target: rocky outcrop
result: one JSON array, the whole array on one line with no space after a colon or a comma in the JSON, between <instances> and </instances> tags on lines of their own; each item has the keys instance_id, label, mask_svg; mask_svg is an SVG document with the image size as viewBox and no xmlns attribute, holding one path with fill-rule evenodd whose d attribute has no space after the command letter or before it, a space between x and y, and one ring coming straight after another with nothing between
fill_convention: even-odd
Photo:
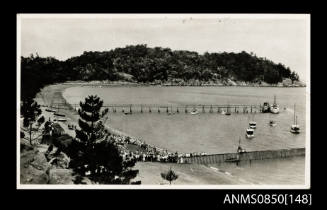
<instances>
[{"instance_id":1,"label":"rocky outcrop","mask_svg":"<svg viewBox=\"0 0 327 210\"><path fill-rule=\"evenodd\" d=\"M51 153L47 153L48 146L41 144L33 147L29 145L25 144L21 144L20 169L20 183L23 184L76 184L76 182L83 184L93 184L88 178L84 177L80 177L74 174L72 170L68 168L70 160L66 154L62 152L56 155L56 147Z\"/></svg>"},{"instance_id":2,"label":"rocky outcrop","mask_svg":"<svg viewBox=\"0 0 327 210\"><path fill-rule=\"evenodd\" d=\"M79 176L75 175L71 169L56 169L50 171L50 179L49 184L69 184L71 185L76 184L76 180L77 182ZM84 184L92 184L92 183L88 178L84 177L79 181L79 183Z\"/></svg>"},{"instance_id":3,"label":"rocky outcrop","mask_svg":"<svg viewBox=\"0 0 327 210\"><path fill-rule=\"evenodd\" d=\"M20 180L21 184L48 184L50 181L49 173L51 166L48 162L44 154L35 149L31 149L33 150L25 150L21 152L20 165Z\"/></svg>"}]
</instances>

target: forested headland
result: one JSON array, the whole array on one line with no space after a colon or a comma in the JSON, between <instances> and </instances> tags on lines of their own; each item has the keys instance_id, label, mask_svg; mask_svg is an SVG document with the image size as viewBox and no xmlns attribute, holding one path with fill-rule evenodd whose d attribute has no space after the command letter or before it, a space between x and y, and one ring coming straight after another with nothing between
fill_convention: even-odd
<instances>
[{"instance_id":1,"label":"forested headland","mask_svg":"<svg viewBox=\"0 0 327 210\"><path fill-rule=\"evenodd\" d=\"M276 84L287 78L292 81L299 81L299 75L289 68L280 63L275 63L265 58L258 57L254 54L243 51L239 53L229 53L225 52L209 53L200 54L192 51L176 50L174 51L168 48L155 47L151 48L146 45L133 45L102 52L84 52L81 56L72 57L64 61L51 57L42 57L31 55L28 57L21 57L21 99L34 98L37 92L46 85L61 82L81 80L86 81L98 80L121 81L123 80L132 82L161 84L166 82L173 81L182 84L194 84L194 82L212 82L223 81L229 79L260 84L262 82L270 84Z\"/></svg>"}]
</instances>

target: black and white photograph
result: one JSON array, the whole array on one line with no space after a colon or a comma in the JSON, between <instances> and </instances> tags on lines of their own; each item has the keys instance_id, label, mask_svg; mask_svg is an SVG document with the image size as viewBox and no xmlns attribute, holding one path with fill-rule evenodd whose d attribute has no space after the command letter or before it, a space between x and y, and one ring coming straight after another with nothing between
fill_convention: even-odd
<instances>
[{"instance_id":1,"label":"black and white photograph","mask_svg":"<svg viewBox=\"0 0 327 210\"><path fill-rule=\"evenodd\" d=\"M17 14L17 117L17 189L310 189L310 179L311 142L310 135L310 14L157 14Z\"/></svg>"}]
</instances>

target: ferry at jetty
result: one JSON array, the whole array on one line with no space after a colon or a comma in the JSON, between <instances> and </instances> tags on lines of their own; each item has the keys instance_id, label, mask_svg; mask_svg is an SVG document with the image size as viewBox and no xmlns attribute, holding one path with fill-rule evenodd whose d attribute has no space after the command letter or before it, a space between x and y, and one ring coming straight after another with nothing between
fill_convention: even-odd
<instances>
[{"instance_id":1,"label":"ferry at jetty","mask_svg":"<svg viewBox=\"0 0 327 210\"><path fill-rule=\"evenodd\" d=\"M264 102L262 110L263 113L267 113L270 112L270 106L268 102Z\"/></svg>"}]
</instances>

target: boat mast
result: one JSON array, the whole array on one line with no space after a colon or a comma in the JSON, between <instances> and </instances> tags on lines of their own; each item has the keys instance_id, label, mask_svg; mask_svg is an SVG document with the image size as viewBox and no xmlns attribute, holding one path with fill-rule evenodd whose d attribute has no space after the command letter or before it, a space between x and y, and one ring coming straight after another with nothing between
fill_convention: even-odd
<instances>
[{"instance_id":1,"label":"boat mast","mask_svg":"<svg viewBox=\"0 0 327 210\"><path fill-rule=\"evenodd\" d=\"M295 119L295 107L296 107L294 103L294 124L296 124Z\"/></svg>"}]
</instances>

